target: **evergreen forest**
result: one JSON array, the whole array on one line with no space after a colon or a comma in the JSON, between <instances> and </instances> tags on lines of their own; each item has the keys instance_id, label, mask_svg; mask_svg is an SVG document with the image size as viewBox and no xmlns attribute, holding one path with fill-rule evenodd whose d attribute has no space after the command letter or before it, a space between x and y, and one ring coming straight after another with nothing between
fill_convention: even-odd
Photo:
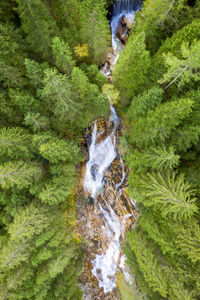
<instances>
[{"instance_id":1,"label":"evergreen forest","mask_svg":"<svg viewBox=\"0 0 200 300\"><path fill-rule=\"evenodd\" d=\"M127 192L135 202L140 215L135 229L129 231L123 244L123 250L127 257L127 262L135 282L133 287L119 278L118 286L122 300L200 300L200 0L143 0L142 9L136 13L133 27L125 48L120 54L112 74L112 83L109 87L106 77L99 72L111 45L109 14L113 1L97 0L0 0L0 300L36 299L81 300L83 296L77 281L83 270L85 257L81 248L82 240L76 231L77 224L76 207L76 188L78 181L77 165L86 158L83 148L83 137L89 124L100 116L107 118L109 114L109 102L105 90L109 90L124 126L119 146L122 157L129 169Z\"/></svg>"}]
</instances>

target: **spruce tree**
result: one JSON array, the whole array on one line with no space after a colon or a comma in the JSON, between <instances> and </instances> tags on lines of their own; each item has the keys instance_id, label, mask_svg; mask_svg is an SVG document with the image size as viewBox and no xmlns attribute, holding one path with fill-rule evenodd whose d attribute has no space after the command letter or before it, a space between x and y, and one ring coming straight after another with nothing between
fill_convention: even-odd
<instances>
[{"instance_id":1,"label":"spruce tree","mask_svg":"<svg viewBox=\"0 0 200 300\"><path fill-rule=\"evenodd\" d=\"M1 128L0 131L0 156L1 160L5 161L9 158L11 159L24 158L29 158L31 155L31 151L30 153L31 147L31 137L29 133L24 129L19 127L16 127L12 128Z\"/></svg>"},{"instance_id":2,"label":"spruce tree","mask_svg":"<svg viewBox=\"0 0 200 300\"><path fill-rule=\"evenodd\" d=\"M82 43L88 44L89 52L89 61L99 65L103 60L110 42L108 20L107 22L106 15L105 4L104 0L83 0L81 4L80 25L80 36Z\"/></svg>"},{"instance_id":3,"label":"spruce tree","mask_svg":"<svg viewBox=\"0 0 200 300\"><path fill-rule=\"evenodd\" d=\"M52 38L56 36L60 36L60 32L53 17L52 17L47 5L46 5L44 1L40 0L35 0L31 1L27 0L21 1L23 0L17 0L17 11L21 19L22 24L22 28L26 36L27 43L28 43L32 52L40 55L40 57L48 61L52 61L52 57L51 48Z\"/></svg>"},{"instance_id":4,"label":"spruce tree","mask_svg":"<svg viewBox=\"0 0 200 300\"><path fill-rule=\"evenodd\" d=\"M145 40L145 36L144 32L139 33L141 34L131 36L126 47L120 56L116 64L115 68L113 72L113 77L114 85L119 89L122 98L129 98L127 99L133 98L133 96L139 93L143 92L144 88L148 88L148 81L144 82L144 79L148 72L150 65L150 61L151 61L149 53L146 49Z\"/></svg>"},{"instance_id":5,"label":"spruce tree","mask_svg":"<svg viewBox=\"0 0 200 300\"><path fill-rule=\"evenodd\" d=\"M69 45L57 37L55 37L52 41L52 48L53 54L55 58L57 68L61 70L63 72L70 76L72 70L75 64L74 60L72 58L72 54L70 50Z\"/></svg>"}]
</instances>

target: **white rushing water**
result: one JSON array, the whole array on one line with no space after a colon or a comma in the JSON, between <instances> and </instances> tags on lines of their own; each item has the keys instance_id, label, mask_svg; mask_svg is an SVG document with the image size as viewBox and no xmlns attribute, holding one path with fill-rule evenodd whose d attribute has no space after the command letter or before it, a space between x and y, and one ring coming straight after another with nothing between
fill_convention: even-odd
<instances>
[{"instance_id":1,"label":"white rushing water","mask_svg":"<svg viewBox=\"0 0 200 300\"><path fill-rule=\"evenodd\" d=\"M93 266L92 272L99 282L99 287L103 287L105 293L113 290L116 286L116 279L115 275L118 271L120 256L120 238L124 236L126 220L132 215L126 215L121 219L114 211L109 203L106 203L106 208L103 208L99 202L98 205L104 219L104 225L102 226L102 230L109 243L106 252L103 252L100 256L98 253L92 262ZM116 148L116 139L115 132L119 122L116 112L113 106L111 106L111 112L110 121L112 121L114 125L111 134L99 143L97 143L98 134L97 129L97 124L95 123L92 135L91 144L89 148L89 159L86 165L86 172L84 182L84 187L85 191L89 192L94 199L104 186L104 174L117 155ZM116 191L119 190L125 178L125 174L122 157L120 160L122 167L122 177L120 182L115 187Z\"/></svg>"},{"instance_id":2,"label":"white rushing water","mask_svg":"<svg viewBox=\"0 0 200 300\"><path fill-rule=\"evenodd\" d=\"M90 192L92 197L95 198L96 194L103 186L103 179L105 170L108 168L117 155L115 150L116 138L114 135L114 131L104 140L100 143L96 144L97 134L97 127L95 122L94 129L92 135L92 142L89 149L89 159L86 165L86 173L84 183L84 189L89 192Z\"/></svg>"},{"instance_id":3,"label":"white rushing water","mask_svg":"<svg viewBox=\"0 0 200 300\"><path fill-rule=\"evenodd\" d=\"M136 11L137 11L141 8L142 0L115 0L113 5L113 9L111 21L110 26L111 24L112 38L112 46L114 50L120 53L123 49L124 48L122 44L118 38L117 39L116 34L118 29L119 23L121 20L122 16L125 16L128 23L133 24Z\"/></svg>"},{"instance_id":4,"label":"white rushing water","mask_svg":"<svg viewBox=\"0 0 200 300\"><path fill-rule=\"evenodd\" d=\"M104 224L101 228L104 236L108 242L106 249L106 251L102 249L102 254L97 254L95 258L92 262L93 266L92 271L93 275L99 280L99 287L103 288L105 293L112 291L116 286L116 274L120 267L123 272L125 277L131 284L131 280L125 269L125 255L121 256L120 243L120 239L125 237L124 236L127 219L131 217L131 214L127 214L120 218L115 212L109 203L105 203L105 207L102 207L101 202L95 204L101 212L104 220ZM86 170L84 182L84 190L90 194L94 200L104 187L104 175L106 171L117 156L116 147L116 139L115 132L119 123L119 119L113 106L111 106L111 112L110 121L113 121L114 126L110 135L98 143L97 142L99 135L97 129L97 124L95 123L92 134L90 147L89 148L89 159L86 165ZM115 57L113 65L116 63L120 53L124 48L120 40L116 37L117 29L123 15L132 24L134 21L135 12L140 9L142 0L115 0L113 6L113 15L111 20L112 40L112 46L115 51ZM122 158L120 157L120 161L122 169L122 176L120 182L116 183L115 190L116 202L118 197L121 196L123 189L121 187L125 179L125 172ZM111 73L107 62L101 71L105 76L109 76Z\"/></svg>"}]
</instances>

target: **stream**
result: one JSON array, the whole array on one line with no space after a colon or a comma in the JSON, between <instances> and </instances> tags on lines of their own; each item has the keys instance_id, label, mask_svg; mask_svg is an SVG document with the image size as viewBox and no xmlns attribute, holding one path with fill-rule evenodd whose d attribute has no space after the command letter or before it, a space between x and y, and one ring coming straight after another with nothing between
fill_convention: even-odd
<instances>
[{"instance_id":1,"label":"stream","mask_svg":"<svg viewBox=\"0 0 200 300\"><path fill-rule=\"evenodd\" d=\"M116 282L116 274L120 269L124 274L125 280L131 282L131 278L126 269L125 264L126 257L121 250L121 243L123 240L126 232L134 223L136 214L134 204L127 194L126 191L127 180L126 175L126 167L121 156L118 151L117 147L118 135L120 120L113 105L110 105L110 116L107 122L107 130L104 131L98 130L99 125L97 119L94 123L90 135L90 143L88 143L88 160L85 167L85 174L83 184L84 191L93 204L93 209L88 216L87 223L83 230L90 228L94 232L90 235L96 235L95 240L95 245L90 252L94 256L90 259L91 267L91 272L98 282L99 289L103 287L104 295L113 291L117 287ZM118 26L121 19L124 15L133 24L135 12L141 7L141 1L133 0L119 0L114 2L113 7L113 13L111 21L112 39L112 49L115 53L114 65L124 47L116 35ZM111 75L111 70L104 68L106 72L100 71L106 76ZM103 296L96 296L92 295L91 299L108 299ZM89 299L88 296L83 299ZM120 299L116 297L111 299Z\"/></svg>"}]
</instances>

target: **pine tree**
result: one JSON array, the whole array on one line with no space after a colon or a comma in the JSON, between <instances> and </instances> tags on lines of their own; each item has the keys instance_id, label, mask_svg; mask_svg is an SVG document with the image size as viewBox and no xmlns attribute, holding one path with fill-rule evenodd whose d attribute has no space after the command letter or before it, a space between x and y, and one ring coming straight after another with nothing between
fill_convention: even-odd
<instances>
[{"instance_id":1,"label":"pine tree","mask_svg":"<svg viewBox=\"0 0 200 300\"><path fill-rule=\"evenodd\" d=\"M33 60L27 59L25 59L24 63L26 71L26 75L29 79L31 84L32 85L36 88L41 88L42 83L44 76L44 72L46 68L47 70L49 66L48 63L39 63Z\"/></svg>"},{"instance_id":2,"label":"pine tree","mask_svg":"<svg viewBox=\"0 0 200 300\"><path fill-rule=\"evenodd\" d=\"M68 75L69 77L70 75L72 70L75 65L75 61L72 58L72 54L68 44L66 43L62 40L57 37L55 37L52 41L52 48L53 54L55 58L57 68Z\"/></svg>"},{"instance_id":3,"label":"pine tree","mask_svg":"<svg viewBox=\"0 0 200 300\"><path fill-rule=\"evenodd\" d=\"M143 92L144 88L148 87L148 83L147 80L144 84L144 79L148 72L150 65L150 57L149 53L146 49L145 40L145 35L142 31L139 35L132 35L129 39L127 46L121 54L116 64L115 68L113 72L113 78L114 84L119 90L121 94L122 98L129 98L127 99L133 98L133 96L139 93Z\"/></svg>"},{"instance_id":4,"label":"pine tree","mask_svg":"<svg viewBox=\"0 0 200 300\"><path fill-rule=\"evenodd\" d=\"M138 231L137 232L135 231L136 232L131 232L128 234L129 244L132 250L136 256L138 264L140 269L144 275L144 277L150 288L151 287L155 293L157 291L165 298L168 294L168 286L167 279L165 275L165 266L160 264L154 253L154 246L153 246L145 235Z\"/></svg>"},{"instance_id":5,"label":"pine tree","mask_svg":"<svg viewBox=\"0 0 200 300\"><path fill-rule=\"evenodd\" d=\"M162 142L169 138L173 130L180 124L181 124L184 119L189 116L189 114L192 110L193 105L193 101L189 99L179 99L181 100L176 100L162 104L157 106L155 110L149 110L147 114L146 118L140 117L134 121L133 121L131 125L132 129L129 133L130 137L130 142L136 144L140 147L143 145L149 145L155 142Z\"/></svg>"},{"instance_id":6,"label":"pine tree","mask_svg":"<svg viewBox=\"0 0 200 300\"><path fill-rule=\"evenodd\" d=\"M38 110L42 110L42 109L44 106L39 99L37 99L30 91L23 89L25 90L21 91L18 89L9 89L9 95L11 103L12 103L16 110L18 110L22 116L28 113L29 112L37 111ZM22 118L21 116L21 120L22 122Z\"/></svg>"},{"instance_id":7,"label":"pine tree","mask_svg":"<svg viewBox=\"0 0 200 300\"><path fill-rule=\"evenodd\" d=\"M41 191L38 196L41 201L50 205L56 205L62 202L66 202L68 197L72 194L74 186L77 183L75 170L74 165L70 164L66 164L62 165L57 165L51 168L51 172L53 176L51 180L47 183L46 184Z\"/></svg>"},{"instance_id":8,"label":"pine tree","mask_svg":"<svg viewBox=\"0 0 200 300\"><path fill-rule=\"evenodd\" d=\"M81 41L80 34L81 24L80 26L81 18L81 1L79 0L67 0L65 1L61 0L57 0L56 2L53 0L48 0L47 2L50 9L51 13L56 21L62 34L62 39L63 37L64 42L69 43L71 49L72 49Z\"/></svg>"},{"instance_id":9,"label":"pine tree","mask_svg":"<svg viewBox=\"0 0 200 300\"><path fill-rule=\"evenodd\" d=\"M152 59L151 67L150 68L150 72L151 80L156 83L159 79L161 80L163 76L167 71L167 67L164 60L163 59L163 54L168 55L166 54L171 53L174 57L175 55L178 59L182 59L182 57L180 49L180 45L184 43L189 43L189 46L196 38L198 41L199 37L200 26L200 22L198 19L194 19L193 21L182 28L176 32L174 32L172 36L169 37L165 40Z\"/></svg>"},{"instance_id":10,"label":"pine tree","mask_svg":"<svg viewBox=\"0 0 200 300\"><path fill-rule=\"evenodd\" d=\"M140 94L133 98L133 99L128 109L127 114L128 118L131 120L136 118L140 115L144 115L149 109L152 109L157 105L162 102L163 94L163 90L160 88L156 86L155 86Z\"/></svg>"},{"instance_id":11,"label":"pine tree","mask_svg":"<svg viewBox=\"0 0 200 300\"><path fill-rule=\"evenodd\" d=\"M178 151L181 151L186 152L187 150L188 149L192 147L192 145L200 143L199 142L200 134L200 130L199 125L184 123L183 126L178 127L173 133L171 137L170 143L175 146Z\"/></svg>"},{"instance_id":12,"label":"pine tree","mask_svg":"<svg viewBox=\"0 0 200 300\"><path fill-rule=\"evenodd\" d=\"M27 43L29 44L31 49L33 53L39 54L41 58L43 58L48 61L52 60L51 46L52 38L56 36L60 36L60 33L55 21L51 15L50 10L49 12L47 5L43 1L39 0L35 0L31 1L27 0L21 1L23 0L17 0L18 8L17 6L17 11L19 14L22 24L22 28L26 36Z\"/></svg>"},{"instance_id":13,"label":"pine tree","mask_svg":"<svg viewBox=\"0 0 200 300\"><path fill-rule=\"evenodd\" d=\"M41 167L38 163L29 161L25 162L20 160L16 161L11 161L7 162L0 166L0 184L1 188L6 190L12 188L16 187L17 189L21 190L21 189L30 187L33 183L38 182L40 181L43 176L43 171Z\"/></svg>"},{"instance_id":14,"label":"pine tree","mask_svg":"<svg viewBox=\"0 0 200 300\"><path fill-rule=\"evenodd\" d=\"M142 192L146 198L144 205L148 207L152 207L156 208L160 211L162 216L172 216L176 219L187 219L191 218L194 214L198 212L198 208L195 203L196 199L194 195L195 195L195 191L191 189L191 185L184 181L184 176L182 175L176 176L174 172L172 173L167 173L165 176L159 173L155 174L147 174L146 180L143 181L143 188Z\"/></svg>"},{"instance_id":15,"label":"pine tree","mask_svg":"<svg viewBox=\"0 0 200 300\"><path fill-rule=\"evenodd\" d=\"M172 0L146 0L142 6L142 10L136 16L136 33L143 31L145 32L147 48L153 55L161 45L162 40L166 38L170 33L171 31L175 31L183 26L183 22L184 22L183 18L184 10L184 1L179 2Z\"/></svg>"},{"instance_id":16,"label":"pine tree","mask_svg":"<svg viewBox=\"0 0 200 300\"><path fill-rule=\"evenodd\" d=\"M199 81L200 79L199 71L200 67L200 42L196 40L189 48L188 43L184 43L181 45L181 49L182 59L179 59L175 56L169 53L166 55L164 55L165 62L168 67L167 71L159 82L162 83L168 83L165 87L165 89L167 89L174 83L176 83L178 87L179 88L183 86L193 80L194 81Z\"/></svg>"},{"instance_id":17,"label":"pine tree","mask_svg":"<svg viewBox=\"0 0 200 300\"><path fill-rule=\"evenodd\" d=\"M67 143L63 140L55 139L51 139L53 140L50 140L46 143L41 145L39 150L41 155L46 159L47 159L52 163L57 163L61 161L63 162L76 160L74 159L74 155L76 159L77 158L79 153L79 149L78 148L73 142L71 143Z\"/></svg>"},{"instance_id":18,"label":"pine tree","mask_svg":"<svg viewBox=\"0 0 200 300\"><path fill-rule=\"evenodd\" d=\"M109 29L108 22L106 18L105 4L104 0L83 0L81 4L80 25L80 36L82 43L88 44L89 52L89 61L98 65L103 61L104 57L109 46Z\"/></svg>"},{"instance_id":19,"label":"pine tree","mask_svg":"<svg viewBox=\"0 0 200 300\"><path fill-rule=\"evenodd\" d=\"M175 153L175 149L174 147L170 147L167 150L165 146L160 147L159 145L158 147L149 149L151 150L150 151L149 153L148 151L146 155L150 165L151 165L151 167L157 170L161 170L163 169L168 170L172 170L178 165L180 156L176 154Z\"/></svg>"},{"instance_id":20,"label":"pine tree","mask_svg":"<svg viewBox=\"0 0 200 300\"><path fill-rule=\"evenodd\" d=\"M13 299L24 298L29 299L33 298L42 299L80 299L80 295L77 283L76 276L80 273L82 263L79 252L73 240L73 231L70 232L69 225L64 220L63 214L60 210L50 209L46 206L43 206L36 202L35 204L31 204L26 207L18 209L13 222L9 227L9 235L7 243L1 250L1 256L0 263L2 272L1 281L1 295L4 300L8 295ZM69 290L67 283L74 282ZM77 295L77 298L73 298L73 295Z\"/></svg>"},{"instance_id":21,"label":"pine tree","mask_svg":"<svg viewBox=\"0 0 200 300\"><path fill-rule=\"evenodd\" d=\"M1 128L0 131L0 156L1 160L6 160L9 158L13 159L22 158L29 158L31 155L31 151L30 153L31 147L31 137L29 133L24 129L19 127L16 127L12 128Z\"/></svg>"},{"instance_id":22,"label":"pine tree","mask_svg":"<svg viewBox=\"0 0 200 300\"><path fill-rule=\"evenodd\" d=\"M15 30L13 26L9 24L0 24L0 82L6 87L22 87L27 84L27 82L24 76L25 72L24 66L23 64L23 60L26 56L25 51L23 47L23 43L20 35L18 30Z\"/></svg>"},{"instance_id":23,"label":"pine tree","mask_svg":"<svg viewBox=\"0 0 200 300\"><path fill-rule=\"evenodd\" d=\"M28 127L30 127L33 131L34 132L40 131L41 130L45 130L49 129L50 126L48 118L45 116L41 116L40 113L34 113L30 112L26 114L24 118L24 124Z\"/></svg>"},{"instance_id":24,"label":"pine tree","mask_svg":"<svg viewBox=\"0 0 200 300\"><path fill-rule=\"evenodd\" d=\"M71 86L68 78L67 75L60 74L56 69L47 69L45 72L45 76L43 80L43 87L41 91L41 98L45 101L49 108L55 115L57 117L60 119L64 118L71 119L71 114L73 114L75 109L76 109L76 105L73 101L71 95Z\"/></svg>"}]
</instances>

